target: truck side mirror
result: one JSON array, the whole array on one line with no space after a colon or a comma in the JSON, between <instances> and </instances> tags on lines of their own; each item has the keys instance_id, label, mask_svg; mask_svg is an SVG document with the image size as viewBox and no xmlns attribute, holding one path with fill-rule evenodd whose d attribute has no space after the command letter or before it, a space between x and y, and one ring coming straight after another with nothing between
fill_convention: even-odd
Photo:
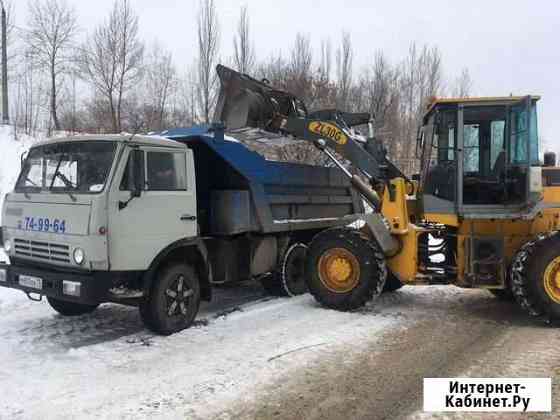
<instances>
[{"instance_id":1,"label":"truck side mirror","mask_svg":"<svg viewBox=\"0 0 560 420\"><path fill-rule=\"evenodd\" d=\"M142 196L141 193L144 188L144 182L145 178L144 169L144 155L142 151L138 149L133 149L130 153L126 167L126 190L131 192L130 198L126 201L118 201L119 210L125 209L132 199Z\"/></svg>"},{"instance_id":2,"label":"truck side mirror","mask_svg":"<svg viewBox=\"0 0 560 420\"><path fill-rule=\"evenodd\" d=\"M23 169L23 165L28 153L28 151L24 151L26 152L21 153L20 158L20 170Z\"/></svg>"},{"instance_id":3,"label":"truck side mirror","mask_svg":"<svg viewBox=\"0 0 560 420\"><path fill-rule=\"evenodd\" d=\"M552 167L556 166L556 154L553 152L545 152L544 155L544 165L542 166L548 167Z\"/></svg>"},{"instance_id":4,"label":"truck side mirror","mask_svg":"<svg viewBox=\"0 0 560 420\"><path fill-rule=\"evenodd\" d=\"M131 189L132 197L139 197L144 187L145 174L144 173L144 156L143 152L139 149L135 149L131 151L132 155L132 163L131 168L132 174L128 174L133 176L129 177L132 181L132 187Z\"/></svg>"}]
</instances>

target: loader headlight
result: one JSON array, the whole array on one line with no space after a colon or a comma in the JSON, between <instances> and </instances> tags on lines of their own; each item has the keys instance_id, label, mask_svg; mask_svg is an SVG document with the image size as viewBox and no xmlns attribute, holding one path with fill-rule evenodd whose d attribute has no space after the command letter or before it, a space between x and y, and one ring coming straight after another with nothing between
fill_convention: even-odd
<instances>
[{"instance_id":1,"label":"loader headlight","mask_svg":"<svg viewBox=\"0 0 560 420\"><path fill-rule=\"evenodd\" d=\"M83 249L79 248L75 248L73 252L73 258L76 264L77 264L81 265L84 261L85 257L85 253Z\"/></svg>"},{"instance_id":2,"label":"loader headlight","mask_svg":"<svg viewBox=\"0 0 560 420\"><path fill-rule=\"evenodd\" d=\"M12 248L11 240L7 239L4 242L4 249L6 252L10 252Z\"/></svg>"}]
</instances>

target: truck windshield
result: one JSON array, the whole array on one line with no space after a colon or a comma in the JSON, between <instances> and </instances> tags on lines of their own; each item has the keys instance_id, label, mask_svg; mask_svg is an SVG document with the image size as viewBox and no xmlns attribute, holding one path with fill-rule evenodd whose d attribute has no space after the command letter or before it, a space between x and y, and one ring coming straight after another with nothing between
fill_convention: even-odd
<instances>
[{"instance_id":1,"label":"truck windshield","mask_svg":"<svg viewBox=\"0 0 560 420\"><path fill-rule=\"evenodd\" d=\"M30 191L37 192L44 191L68 193L82 193L91 194L101 192L104 188L113 160L116 148L116 142L98 141L88 141L84 142L76 141L72 142L51 144L35 147L30 150L16 184L15 192L25 192Z\"/></svg>"}]
</instances>

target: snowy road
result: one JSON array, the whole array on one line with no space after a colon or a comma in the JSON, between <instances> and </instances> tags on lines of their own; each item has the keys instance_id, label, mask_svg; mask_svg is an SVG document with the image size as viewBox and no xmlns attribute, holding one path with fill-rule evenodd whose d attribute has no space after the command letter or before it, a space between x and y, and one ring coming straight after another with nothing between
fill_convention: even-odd
<instances>
[{"instance_id":1,"label":"snowy road","mask_svg":"<svg viewBox=\"0 0 560 420\"><path fill-rule=\"evenodd\" d=\"M420 412L422 396L421 381L424 376L553 376L553 408L559 410L557 383L560 376L560 332L527 319L514 305L497 301L484 291L468 291L450 287L406 287L395 293L383 295L378 301L358 312L342 313L318 307L309 295L290 299L267 298L258 286L249 283L241 287L219 289L214 302L202 308L195 327L170 337L156 337L143 328L136 309L104 304L94 314L75 318L63 318L55 314L46 303L30 303L20 292L0 290L0 419L37 418L222 418L432 418Z\"/></svg>"}]
</instances>

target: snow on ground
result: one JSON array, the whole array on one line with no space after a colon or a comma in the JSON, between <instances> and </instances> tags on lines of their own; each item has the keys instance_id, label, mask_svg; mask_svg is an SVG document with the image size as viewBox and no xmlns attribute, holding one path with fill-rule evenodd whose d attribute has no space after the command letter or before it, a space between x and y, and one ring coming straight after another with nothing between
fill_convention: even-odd
<instances>
[{"instance_id":1,"label":"snow on ground","mask_svg":"<svg viewBox=\"0 0 560 420\"><path fill-rule=\"evenodd\" d=\"M401 315L405 310L413 317L433 310L433 300L444 298L440 304L446 305L460 293L457 288L404 288L397 294L384 295L376 302L359 311L347 313L320 308L309 294L291 299L266 297L254 281L235 287L218 289L214 302L203 306L194 327L169 337L154 336L142 326L136 309L106 304L92 314L73 318L64 318L54 313L46 303L29 302L23 294L4 300L5 290L0 291L0 339L2 350L0 365L0 418L16 419L21 418L206 418L241 400L249 404L257 391L274 382L297 374L307 365L318 359L340 351L349 353L359 351L390 329L407 328L409 324Z\"/></svg>"}]
</instances>

